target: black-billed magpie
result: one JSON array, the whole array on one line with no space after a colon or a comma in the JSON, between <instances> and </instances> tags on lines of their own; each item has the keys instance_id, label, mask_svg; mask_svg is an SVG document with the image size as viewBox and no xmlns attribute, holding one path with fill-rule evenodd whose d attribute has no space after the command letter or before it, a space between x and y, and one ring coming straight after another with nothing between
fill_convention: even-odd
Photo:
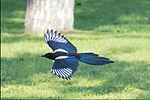
<instances>
[{"instance_id":1,"label":"black-billed magpie","mask_svg":"<svg viewBox=\"0 0 150 100\"><path fill-rule=\"evenodd\" d=\"M77 50L75 46L64 37L61 33L57 33L57 31L53 32L53 30L49 31L48 29L47 31L44 35L44 38L47 44L51 47L54 52L52 53L48 53L44 55L41 56L50 59L55 60L53 66L50 71L54 74L64 79L70 79L73 74L78 68L79 61L83 62L87 64L96 65L103 65L111 63L115 63L107 58L98 56L98 55L91 52L85 53L77 53Z\"/></svg>"}]
</instances>

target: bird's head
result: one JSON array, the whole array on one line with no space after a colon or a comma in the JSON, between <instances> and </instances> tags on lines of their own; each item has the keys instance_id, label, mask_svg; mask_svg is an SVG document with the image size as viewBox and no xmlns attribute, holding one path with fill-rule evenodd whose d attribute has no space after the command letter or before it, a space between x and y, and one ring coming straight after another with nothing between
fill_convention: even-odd
<instances>
[{"instance_id":1,"label":"bird's head","mask_svg":"<svg viewBox=\"0 0 150 100\"><path fill-rule=\"evenodd\" d=\"M47 58L52 59L52 57L53 53L48 53L43 55L40 57L44 57Z\"/></svg>"}]
</instances>

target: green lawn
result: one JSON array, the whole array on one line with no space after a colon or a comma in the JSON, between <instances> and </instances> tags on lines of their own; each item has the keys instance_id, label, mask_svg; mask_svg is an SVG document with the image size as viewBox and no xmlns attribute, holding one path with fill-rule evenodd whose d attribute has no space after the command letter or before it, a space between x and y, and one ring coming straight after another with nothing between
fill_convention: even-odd
<instances>
[{"instance_id":1,"label":"green lawn","mask_svg":"<svg viewBox=\"0 0 150 100\"><path fill-rule=\"evenodd\" d=\"M77 33L75 34L66 34L65 36L77 47L79 52L86 52L91 51L103 56L108 57L116 63L97 67L81 63L78 71L74 73L72 79L68 81L61 79L54 75L50 73L50 69L53 65L53 61L39 57L43 54L52 51L45 42L42 36L35 34L30 34L24 33L24 20L26 5L26 1L24 0L18 2L18 0L1 0L2 6L2 13L1 17L2 21L1 34L1 98L5 99L8 98L28 98L61 99L81 98L96 99L150 99L150 30L150 0L76 0L75 13L75 22L74 26L75 30L71 33ZM77 3L81 3L81 5L77 5Z\"/></svg>"}]
</instances>

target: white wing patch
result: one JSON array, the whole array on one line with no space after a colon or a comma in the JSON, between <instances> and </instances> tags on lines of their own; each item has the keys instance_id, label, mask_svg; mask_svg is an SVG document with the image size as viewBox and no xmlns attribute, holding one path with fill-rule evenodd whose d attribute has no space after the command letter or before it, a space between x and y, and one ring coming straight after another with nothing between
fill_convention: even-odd
<instances>
[{"instance_id":1,"label":"white wing patch","mask_svg":"<svg viewBox=\"0 0 150 100\"><path fill-rule=\"evenodd\" d=\"M60 59L65 59L70 57L68 56L59 56L55 58L55 60Z\"/></svg>"},{"instance_id":2,"label":"white wing patch","mask_svg":"<svg viewBox=\"0 0 150 100\"><path fill-rule=\"evenodd\" d=\"M51 41L62 43L66 43L65 44L68 42L67 39L62 36L61 36L60 32L58 35L56 31L53 33L52 29L49 33L49 30L46 31L48 32L44 34L44 37L46 42Z\"/></svg>"},{"instance_id":3,"label":"white wing patch","mask_svg":"<svg viewBox=\"0 0 150 100\"><path fill-rule=\"evenodd\" d=\"M61 49L57 49L53 52L55 53L58 52L62 52L69 53L65 50L60 48ZM60 59L65 59L70 57L68 56L59 56L55 58L55 60Z\"/></svg>"},{"instance_id":4,"label":"white wing patch","mask_svg":"<svg viewBox=\"0 0 150 100\"><path fill-rule=\"evenodd\" d=\"M73 73L73 71L69 68L63 68L61 69L51 69L51 72L56 75L62 78L66 78L66 79L70 78Z\"/></svg>"},{"instance_id":5,"label":"white wing patch","mask_svg":"<svg viewBox=\"0 0 150 100\"><path fill-rule=\"evenodd\" d=\"M53 52L55 53L58 52L62 52L69 53L65 50L60 48L61 49L57 49Z\"/></svg>"}]
</instances>

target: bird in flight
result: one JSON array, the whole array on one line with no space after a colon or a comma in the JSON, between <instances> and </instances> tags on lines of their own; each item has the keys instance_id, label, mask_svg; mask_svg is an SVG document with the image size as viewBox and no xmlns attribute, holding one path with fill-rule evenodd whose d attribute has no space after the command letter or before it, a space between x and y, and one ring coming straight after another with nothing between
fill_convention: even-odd
<instances>
[{"instance_id":1,"label":"bird in flight","mask_svg":"<svg viewBox=\"0 0 150 100\"><path fill-rule=\"evenodd\" d=\"M41 56L49 59L55 60L53 66L50 71L54 74L61 78L69 80L73 74L78 68L79 61L80 61L87 64L94 65L103 65L111 63L115 63L113 61L109 60L110 59L104 57L100 57L100 56L91 52L83 53L77 53L77 50L75 46L67 39L62 35L60 34L62 33L57 33L57 31L53 32L53 30L49 31L48 29L44 36L45 41L53 51L53 53L47 53Z\"/></svg>"}]
</instances>

